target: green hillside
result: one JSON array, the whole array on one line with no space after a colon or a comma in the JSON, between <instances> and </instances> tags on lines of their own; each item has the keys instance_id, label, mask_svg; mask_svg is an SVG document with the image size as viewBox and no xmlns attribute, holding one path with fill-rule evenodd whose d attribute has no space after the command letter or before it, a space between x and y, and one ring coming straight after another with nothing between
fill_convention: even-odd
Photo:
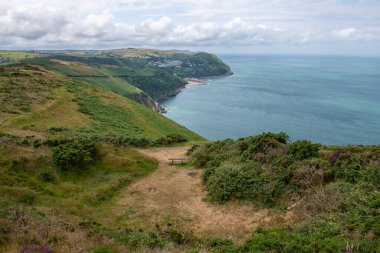
<instances>
[{"instance_id":1,"label":"green hillside","mask_svg":"<svg viewBox=\"0 0 380 253\"><path fill-rule=\"evenodd\" d=\"M186 78L201 78L213 76L228 75L232 74L230 67L214 55L206 53L199 53L170 50L138 49L117 49L113 50L81 50L73 51L69 50L57 51L42 51L38 52L30 51L0 51L0 65L4 65L11 64L15 62L25 62L40 65L75 80L89 82L133 100L157 112L165 112L164 108L160 106L159 101L163 100L170 96L176 95L187 83Z\"/></svg>"},{"instance_id":2,"label":"green hillside","mask_svg":"<svg viewBox=\"0 0 380 253\"><path fill-rule=\"evenodd\" d=\"M22 60L32 63L38 63L44 65L48 68L61 73L71 78L78 79L87 80L100 86L132 99L156 111L160 112L164 111L157 102L176 94L184 87L187 82L184 78L201 78L213 76L229 75L233 73L227 65L213 54L173 51L158 50L146 49L116 49L118 50L88 51L49 51L39 57Z\"/></svg>"},{"instance_id":3,"label":"green hillside","mask_svg":"<svg viewBox=\"0 0 380 253\"><path fill-rule=\"evenodd\" d=\"M0 68L0 95L1 99L0 126L0 132L21 136L32 136L43 138L54 136L102 136L111 135L138 138L142 137L155 139L172 134L178 134L189 140L202 140L202 138L181 126L142 105L127 98L93 83L86 79L71 79L51 71L40 65L26 64L17 64ZM131 93L139 91L130 86ZM84 67L88 71L93 71L88 69Z\"/></svg>"}]
</instances>

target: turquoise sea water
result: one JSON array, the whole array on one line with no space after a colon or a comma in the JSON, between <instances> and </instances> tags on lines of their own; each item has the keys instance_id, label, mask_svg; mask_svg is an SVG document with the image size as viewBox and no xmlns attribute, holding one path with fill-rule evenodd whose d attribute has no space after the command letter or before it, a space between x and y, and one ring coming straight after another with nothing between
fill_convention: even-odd
<instances>
[{"instance_id":1,"label":"turquoise sea water","mask_svg":"<svg viewBox=\"0 0 380 253\"><path fill-rule=\"evenodd\" d=\"M189 87L175 97L162 102L169 110L166 116L207 138L211 140L234 138L257 134L267 131L278 132L282 131L287 133L293 140L306 139L325 144L380 144L380 58L295 56L252 56L222 55L221 58L230 66L234 73L233 76L213 78L209 81L209 85Z\"/></svg>"}]
</instances>

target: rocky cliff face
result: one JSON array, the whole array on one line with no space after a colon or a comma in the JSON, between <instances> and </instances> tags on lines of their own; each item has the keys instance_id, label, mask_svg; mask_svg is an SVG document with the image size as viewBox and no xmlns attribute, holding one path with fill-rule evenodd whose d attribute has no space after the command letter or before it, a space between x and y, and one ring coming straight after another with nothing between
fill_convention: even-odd
<instances>
[{"instance_id":1,"label":"rocky cliff face","mask_svg":"<svg viewBox=\"0 0 380 253\"><path fill-rule=\"evenodd\" d=\"M139 93L141 94L136 94L132 99L139 103L144 105L149 108L159 113L165 113L166 111L167 110L158 103L160 102L157 102L150 97L145 93Z\"/></svg>"}]
</instances>

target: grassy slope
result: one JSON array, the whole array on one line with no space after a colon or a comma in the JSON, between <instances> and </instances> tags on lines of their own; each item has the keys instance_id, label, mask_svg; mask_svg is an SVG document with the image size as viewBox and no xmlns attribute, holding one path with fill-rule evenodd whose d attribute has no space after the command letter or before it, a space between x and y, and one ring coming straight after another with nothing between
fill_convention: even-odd
<instances>
[{"instance_id":1,"label":"grassy slope","mask_svg":"<svg viewBox=\"0 0 380 253\"><path fill-rule=\"evenodd\" d=\"M0 162L1 166L0 175L0 246L1 252L18 252L23 245L47 245L56 252L78 252L82 249L89 250L99 244L115 244L108 240L89 234L87 223L93 220L101 223L106 226L115 226L117 222L109 212L113 211L110 202L119 190L123 188L138 178L145 176L157 167L157 161L145 157L128 148L115 147L107 145L98 145L98 158L95 164L86 169L63 171L56 168L52 160L50 150L44 147L34 148L23 146L0 144Z\"/></svg>"},{"instance_id":2,"label":"grassy slope","mask_svg":"<svg viewBox=\"0 0 380 253\"><path fill-rule=\"evenodd\" d=\"M101 135L118 135L136 137L158 138L171 134L179 134L190 140L203 140L199 136L174 122L137 103L110 91L102 89L93 84L81 81L74 81L38 66L21 64L0 69L0 94L2 98L2 106L0 126L0 131L16 135L44 137L55 134L49 131L52 127L65 129L60 134L76 135L80 134Z\"/></svg>"},{"instance_id":3,"label":"grassy slope","mask_svg":"<svg viewBox=\"0 0 380 253\"><path fill-rule=\"evenodd\" d=\"M134 70L124 66L102 65L89 65L79 62L69 62L58 60L52 60L48 61L38 61L48 68L70 77L71 79L88 82L99 86L105 89L110 90L118 94L131 99L152 109L159 111L159 107L154 100L146 93L134 85L128 82L126 79L118 76L150 76L154 75L148 70Z\"/></svg>"}]
</instances>

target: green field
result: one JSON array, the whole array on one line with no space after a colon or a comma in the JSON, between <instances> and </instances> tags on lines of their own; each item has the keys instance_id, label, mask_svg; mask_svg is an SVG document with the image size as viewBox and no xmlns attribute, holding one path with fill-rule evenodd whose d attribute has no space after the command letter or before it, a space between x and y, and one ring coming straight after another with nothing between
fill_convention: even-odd
<instances>
[{"instance_id":1,"label":"green field","mask_svg":"<svg viewBox=\"0 0 380 253\"><path fill-rule=\"evenodd\" d=\"M0 249L12 252L26 245L47 245L58 252L68 252L82 248L89 250L96 248L101 242L95 237L88 237L82 230L91 230L92 221L101 222L104 228L113 227L117 232L117 214L110 203L115 195L133 181L150 173L156 168L157 162L143 156L129 148L123 148L106 145L98 145L98 158L94 164L85 169L77 170L58 171L52 159L50 149L45 147L37 148L0 144L0 162L1 166L0 177ZM44 234L44 230L49 231L48 235ZM104 244L116 244L110 242ZM66 245L61 245L62 241ZM25 219L29 220L26 224Z\"/></svg>"}]
</instances>

